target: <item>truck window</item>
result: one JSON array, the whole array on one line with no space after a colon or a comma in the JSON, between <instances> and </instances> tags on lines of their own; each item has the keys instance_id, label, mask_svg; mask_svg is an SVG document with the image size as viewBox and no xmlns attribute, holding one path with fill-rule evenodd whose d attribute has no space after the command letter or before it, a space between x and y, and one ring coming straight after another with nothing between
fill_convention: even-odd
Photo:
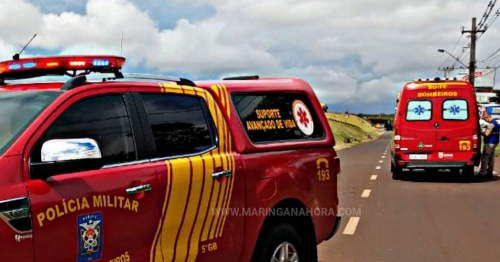
<instances>
[{"instance_id":1,"label":"truck window","mask_svg":"<svg viewBox=\"0 0 500 262\"><path fill-rule=\"evenodd\" d=\"M99 144L105 165L108 165L131 162L137 160L135 144L127 109L121 94L114 95L105 95L88 98L79 101L72 105L61 114L45 133L35 147L32 154L32 161L37 162L41 161L40 151L43 142L52 139L83 138L90 138L96 140Z\"/></svg>"},{"instance_id":2,"label":"truck window","mask_svg":"<svg viewBox=\"0 0 500 262\"><path fill-rule=\"evenodd\" d=\"M60 94L56 92L24 91L20 92L12 91L7 92L0 92L0 110L1 114L0 121L0 156L13 143L26 128L38 115L42 111L60 95Z\"/></svg>"},{"instance_id":3,"label":"truck window","mask_svg":"<svg viewBox=\"0 0 500 262\"><path fill-rule=\"evenodd\" d=\"M406 120L409 121L427 121L431 119L432 117L432 102L428 100L410 100L407 105L406 116Z\"/></svg>"},{"instance_id":4,"label":"truck window","mask_svg":"<svg viewBox=\"0 0 500 262\"><path fill-rule=\"evenodd\" d=\"M442 112L442 118L445 120L454 120L463 121L468 119L469 112L468 107L467 101L463 99L447 99L443 101Z\"/></svg>"},{"instance_id":5,"label":"truck window","mask_svg":"<svg viewBox=\"0 0 500 262\"><path fill-rule=\"evenodd\" d=\"M202 98L193 96L166 94L142 94L142 99L152 131L155 142L156 152L156 158L160 158L185 155L196 154L206 151L215 146L215 136L212 136L209 123L206 119L211 119L205 102Z\"/></svg>"},{"instance_id":6,"label":"truck window","mask_svg":"<svg viewBox=\"0 0 500 262\"><path fill-rule=\"evenodd\" d=\"M250 140L254 143L285 142L293 140L301 140L320 139L324 138L325 133L323 127L320 123L316 113L306 95L301 93L266 93L262 94L250 93L248 94L232 94L232 101L234 106Z\"/></svg>"}]
</instances>

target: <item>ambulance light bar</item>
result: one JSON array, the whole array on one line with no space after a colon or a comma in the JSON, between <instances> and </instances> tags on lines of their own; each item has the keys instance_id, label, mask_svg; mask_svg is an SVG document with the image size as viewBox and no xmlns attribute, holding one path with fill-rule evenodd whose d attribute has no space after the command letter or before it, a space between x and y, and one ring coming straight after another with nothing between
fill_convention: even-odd
<instances>
[{"instance_id":1,"label":"ambulance light bar","mask_svg":"<svg viewBox=\"0 0 500 262\"><path fill-rule=\"evenodd\" d=\"M428 81L444 81L442 80L451 81L457 81L457 80L456 76L455 78L441 78L437 77L433 79L429 78L423 79L418 78L420 79L416 79L413 81L417 82Z\"/></svg>"},{"instance_id":2,"label":"ambulance light bar","mask_svg":"<svg viewBox=\"0 0 500 262\"><path fill-rule=\"evenodd\" d=\"M17 60L9 60L0 62L0 80L11 79L21 79L45 76L62 75L75 76L77 71L84 71L83 74L88 74L93 72L98 73L120 73L120 71L124 65L126 59L124 57L107 55L81 55L79 56L57 56L39 57L25 58Z\"/></svg>"}]
</instances>

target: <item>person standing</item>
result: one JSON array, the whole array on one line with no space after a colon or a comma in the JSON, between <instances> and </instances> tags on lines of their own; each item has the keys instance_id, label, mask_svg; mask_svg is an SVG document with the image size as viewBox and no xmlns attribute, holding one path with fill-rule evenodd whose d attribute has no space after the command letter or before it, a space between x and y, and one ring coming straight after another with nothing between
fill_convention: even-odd
<instances>
[{"instance_id":1,"label":"person standing","mask_svg":"<svg viewBox=\"0 0 500 262\"><path fill-rule=\"evenodd\" d=\"M500 138L500 123L497 119L493 119L487 112L482 112L482 119L487 123L486 128L482 130L482 135L484 136L483 145L483 150L481 158L481 164L480 168L479 175L488 177L492 177L493 175L495 160L495 150L499 142Z\"/></svg>"}]
</instances>

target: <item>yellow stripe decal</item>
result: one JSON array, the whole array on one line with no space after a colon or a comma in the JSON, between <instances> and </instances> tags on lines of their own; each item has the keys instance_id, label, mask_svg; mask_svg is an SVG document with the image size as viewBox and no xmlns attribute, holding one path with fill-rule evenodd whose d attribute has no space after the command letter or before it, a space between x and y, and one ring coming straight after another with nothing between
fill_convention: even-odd
<instances>
[{"instance_id":1,"label":"yellow stripe decal","mask_svg":"<svg viewBox=\"0 0 500 262\"><path fill-rule=\"evenodd\" d=\"M214 189L212 193L212 197L209 209L209 215L207 219L206 224L204 228L201 240L204 241L208 240L210 235L209 234L211 230L214 218L216 214L211 211L218 209L217 202L218 204L218 196L220 192L220 183L214 181ZM223 139L224 138L220 137L221 130L218 117L216 108L213 99L208 99L208 105L213 117L219 136L219 147L213 152L214 154L213 156L215 164L214 168L221 165L220 157L217 156L220 155L220 145L223 144Z\"/></svg>"},{"instance_id":2,"label":"yellow stripe decal","mask_svg":"<svg viewBox=\"0 0 500 262\"><path fill-rule=\"evenodd\" d=\"M208 198L207 203L205 214L205 218L201 227L201 231L199 239L200 242L204 241L208 238L204 236L209 234L205 232L207 232L213 216L213 212L215 197L214 198L215 187L217 183L213 180L211 176L214 170L215 166L215 160L213 156L213 150L205 156L210 159L205 162L206 166L206 174L209 179L205 182L205 186L207 189ZM215 122L216 116L214 110L213 104L213 100L208 98L207 91L203 90L199 92L201 92L209 108L212 118Z\"/></svg>"},{"instance_id":3,"label":"yellow stripe decal","mask_svg":"<svg viewBox=\"0 0 500 262\"><path fill-rule=\"evenodd\" d=\"M185 261L192 262L196 261L200 248L200 242L221 237L226 223L226 215L222 215L223 209L230 207L235 175L235 160L232 154L232 138L223 114L230 114L230 104L227 89L223 85L211 87L222 105L220 109L207 91L196 87L186 87L165 83L160 85L160 92L195 95L202 97L206 102L216 126L219 140L219 144L216 149L203 155L189 158L182 158L165 161L167 177L167 185L162 209L162 213L150 253L150 262L159 261L174 261L186 257ZM216 167L233 171L233 175L222 183L211 178Z\"/></svg>"},{"instance_id":4,"label":"yellow stripe decal","mask_svg":"<svg viewBox=\"0 0 500 262\"><path fill-rule=\"evenodd\" d=\"M437 83L413 83L414 86L425 86L438 84L441 85L467 85L467 83L463 82L439 82Z\"/></svg>"},{"instance_id":5,"label":"yellow stripe decal","mask_svg":"<svg viewBox=\"0 0 500 262\"><path fill-rule=\"evenodd\" d=\"M204 187L205 177L204 162L201 156L195 156L190 159L191 163L190 164L192 172L192 181L193 181L190 194L190 202L187 208L187 212L184 217L184 223L186 226L182 228L177 245L179 256L182 255L188 258L195 253L194 251L199 249L199 232L195 232L195 225L203 223L204 215L200 210L200 206L203 201L204 192L205 188ZM197 241L193 241L194 238Z\"/></svg>"},{"instance_id":6,"label":"yellow stripe decal","mask_svg":"<svg viewBox=\"0 0 500 262\"><path fill-rule=\"evenodd\" d=\"M160 232L161 232L163 226L163 222L165 219L166 211L166 209L168 202L169 197L170 199L171 187L168 186L172 184L171 173L171 167L170 163L167 161L164 163L166 164L167 180L167 186L164 201L162 211L162 216L160 219L159 224L153 243L150 254L150 262L158 261L158 259L162 257L161 242L158 241L160 236Z\"/></svg>"},{"instance_id":7,"label":"yellow stripe decal","mask_svg":"<svg viewBox=\"0 0 500 262\"><path fill-rule=\"evenodd\" d=\"M221 137L223 140L221 143L221 151L219 155L222 161L222 170L226 170L229 168L227 154L227 133L228 129L225 125L225 121L222 115L222 111L217 111L219 124L221 126L220 130L222 131ZM210 235L210 239L217 237L217 232L220 226L223 216L221 212L224 204L227 189L228 185L228 181L221 184L221 191L218 197L218 202L217 207L219 208L219 212L217 212L216 220L211 229ZM216 86L218 95L222 94L221 86Z\"/></svg>"},{"instance_id":8,"label":"yellow stripe decal","mask_svg":"<svg viewBox=\"0 0 500 262\"><path fill-rule=\"evenodd\" d=\"M224 211L224 216L222 220L222 223L217 233L217 237L221 237L223 232L227 216L227 210L230 206L232 195L233 188L236 177L236 171L234 155L232 153L232 137L230 132L228 128L225 128L227 136L226 138L227 148L226 152L229 158L229 169L232 170L233 174L228 181L225 182L229 184L228 193L225 198L225 201L223 209ZM230 103L229 100L226 100L227 105L225 106L228 108L227 113L229 114ZM227 90L224 85L221 90L226 94L226 98L228 98L227 94Z\"/></svg>"},{"instance_id":9,"label":"yellow stripe decal","mask_svg":"<svg viewBox=\"0 0 500 262\"><path fill-rule=\"evenodd\" d=\"M222 85L222 90L225 97L226 109L226 114L229 120L231 117L231 106L229 94L227 89L225 85Z\"/></svg>"},{"instance_id":10,"label":"yellow stripe decal","mask_svg":"<svg viewBox=\"0 0 500 262\"><path fill-rule=\"evenodd\" d=\"M196 94L196 92L194 88L195 87L186 86L182 87L184 88L184 92L185 94L194 95Z\"/></svg>"},{"instance_id":11,"label":"yellow stripe decal","mask_svg":"<svg viewBox=\"0 0 500 262\"><path fill-rule=\"evenodd\" d=\"M217 108L214 101L212 101L211 105L216 116L216 124L219 136L220 145L217 149L217 153L214 157L216 162L216 167L220 167L225 165L223 158L221 156L222 152L221 148L224 146L225 140L223 133L223 128L221 124L221 112ZM207 232L206 239L210 239L210 240L214 238L214 233L220 214L218 211L211 216L209 227ZM221 194L223 191L223 184L216 182L216 189L213 196L215 201L214 202L214 208L219 211L221 207Z\"/></svg>"},{"instance_id":12,"label":"yellow stripe decal","mask_svg":"<svg viewBox=\"0 0 500 262\"><path fill-rule=\"evenodd\" d=\"M214 227L214 237L217 237L218 235L219 230L224 217L225 217L225 211L223 208L225 207L227 195L228 190L229 180L227 180L223 185L223 192L222 190L220 205L223 211L222 215L218 217L216 225ZM220 156L225 160L226 164L225 166L224 164L224 170L228 170L230 168L229 166L229 162L230 162L227 154L228 150L227 145L228 132L228 128L224 125L223 129L221 130L223 131L224 143L221 147L223 152ZM225 104L226 102L224 99L223 85L218 85L217 88L220 95L219 99L220 99L223 108L225 108ZM222 122L225 123L222 115L220 116Z\"/></svg>"}]
</instances>

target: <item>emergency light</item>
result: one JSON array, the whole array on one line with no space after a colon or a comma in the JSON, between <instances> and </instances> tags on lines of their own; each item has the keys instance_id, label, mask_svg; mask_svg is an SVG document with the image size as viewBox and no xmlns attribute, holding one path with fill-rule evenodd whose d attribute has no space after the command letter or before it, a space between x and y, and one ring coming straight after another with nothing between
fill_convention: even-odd
<instances>
[{"instance_id":1,"label":"emergency light","mask_svg":"<svg viewBox=\"0 0 500 262\"><path fill-rule=\"evenodd\" d=\"M88 74L92 72L101 73L119 73L124 65L126 59L124 57L107 55L81 55L79 56L58 56L36 57L26 58L15 60L9 60L0 62L0 83L2 79L22 79L36 77L56 75L61 75L76 76L78 71L83 71L83 74Z\"/></svg>"}]
</instances>

